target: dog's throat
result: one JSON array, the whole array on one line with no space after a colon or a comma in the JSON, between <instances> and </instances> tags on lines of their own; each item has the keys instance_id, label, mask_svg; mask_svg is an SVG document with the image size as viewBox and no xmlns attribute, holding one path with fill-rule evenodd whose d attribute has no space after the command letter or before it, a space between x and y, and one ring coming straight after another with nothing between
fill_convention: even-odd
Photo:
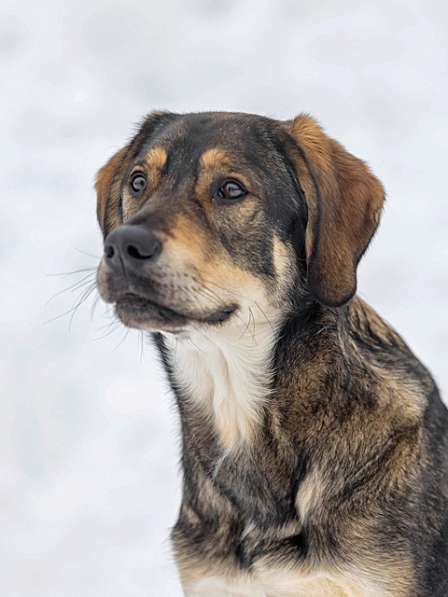
<instances>
[{"instance_id":1,"label":"dog's throat","mask_svg":"<svg viewBox=\"0 0 448 597\"><path fill-rule=\"evenodd\" d=\"M169 358L177 386L188 399L205 410L209 418L213 421L218 439L223 449L229 451L250 442L261 423L265 403L270 391L272 376L272 355L277 335L273 327L269 323L258 327L253 334L242 337L232 337L219 331L207 334L193 333L183 337L167 338L166 343L169 353Z\"/></svg>"}]
</instances>

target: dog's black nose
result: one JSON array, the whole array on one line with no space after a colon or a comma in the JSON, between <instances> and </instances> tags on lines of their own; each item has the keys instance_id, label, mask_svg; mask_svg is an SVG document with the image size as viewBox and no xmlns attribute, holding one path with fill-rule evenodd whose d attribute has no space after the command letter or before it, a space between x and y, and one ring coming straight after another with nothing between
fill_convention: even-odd
<instances>
[{"instance_id":1,"label":"dog's black nose","mask_svg":"<svg viewBox=\"0 0 448 597\"><path fill-rule=\"evenodd\" d=\"M104 246L104 257L106 262L113 270L122 272L122 269L140 270L144 264L157 259L161 252L162 248L162 244L151 231L141 226L135 225L122 225L114 230L107 236Z\"/></svg>"}]
</instances>

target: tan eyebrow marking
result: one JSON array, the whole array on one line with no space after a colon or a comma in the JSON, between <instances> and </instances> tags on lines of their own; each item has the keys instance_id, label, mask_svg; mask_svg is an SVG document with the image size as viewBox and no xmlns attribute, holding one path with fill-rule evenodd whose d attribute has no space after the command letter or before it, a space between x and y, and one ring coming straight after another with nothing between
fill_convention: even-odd
<instances>
[{"instance_id":1,"label":"tan eyebrow marking","mask_svg":"<svg viewBox=\"0 0 448 597\"><path fill-rule=\"evenodd\" d=\"M145 164L149 172L148 183L148 187L145 192L146 197L150 196L155 191L159 184L162 176L162 171L167 161L168 156L166 150L161 147L156 147L149 150L144 159ZM136 207L137 203L134 198L130 198L130 192L126 184L124 195L125 205L131 213ZM133 168L133 172L140 171L142 168L142 164L140 163Z\"/></svg>"},{"instance_id":2,"label":"tan eyebrow marking","mask_svg":"<svg viewBox=\"0 0 448 597\"><path fill-rule=\"evenodd\" d=\"M160 147L158 147L150 150L145 159L145 161L150 169L162 170L165 165L167 161L167 153L165 149Z\"/></svg>"},{"instance_id":3,"label":"tan eyebrow marking","mask_svg":"<svg viewBox=\"0 0 448 597\"><path fill-rule=\"evenodd\" d=\"M217 147L208 150L203 153L200 159L200 164L203 169L211 169L220 166L229 164L231 160L229 154L222 148Z\"/></svg>"},{"instance_id":4,"label":"tan eyebrow marking","mask_svg":"<svg viewBox=\"0 0 448 597\"><path fill-rule=\"evenodd\" d=\"M206 150L200 157L200 165L202 172L199 177L195 189L196 194L199 198L201 195L208 196L209 192L208 186L212 183L217 172L225 175L229 178L234 178L238 180L250 191L251 187L250 181L241 171L236 164L236 160L232 153L220 147L217 147Z\"/></svg>"}]
</instances>

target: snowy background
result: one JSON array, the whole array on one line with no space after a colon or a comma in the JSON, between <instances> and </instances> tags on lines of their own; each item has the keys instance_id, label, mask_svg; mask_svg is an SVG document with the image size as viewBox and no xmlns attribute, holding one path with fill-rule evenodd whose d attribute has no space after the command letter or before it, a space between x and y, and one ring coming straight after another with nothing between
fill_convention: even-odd
<instances>
[{"instance_id":1,"label":"snowy background","mask_svg":"<svg viewBox=\"0 0 448 597\"><path fill-rule=\"evenodd\" d=\"M95 266L101 250L92 183L96 169L131 135L135 123L148 111L159 108L181 111L220 109L250 111L285 118L306 110L316 115L331 134L368 162L387 186L388 201L381 229L360 269L360 293L398 329L433 372L448 397L448 217L447 196L448 144L448 9L445 1L406 2L214 0L16 2L2 0L0 11L1 136L0 309L0 593L6 597L142 597L180 594L167 537L179 503L178 424L172 400L150 347L140 342L138 333L115 328L101 303L91 318L90 302L80 307L70 326L70 314L56 318L75 305L81 289L52 296L83 278L82 274L59 276L52 275Z\"/></svg>"}]
</instances>

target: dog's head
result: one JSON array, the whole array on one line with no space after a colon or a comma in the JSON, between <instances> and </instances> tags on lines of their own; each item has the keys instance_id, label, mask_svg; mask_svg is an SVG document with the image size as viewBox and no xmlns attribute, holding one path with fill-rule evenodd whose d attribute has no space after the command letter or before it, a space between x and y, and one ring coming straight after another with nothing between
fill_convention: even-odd
<instances>
[{"instance_id":1,"label":"dog's head","mask_svg":"<svg viewBox=\"0 0 448 597\"><path fill-rule=\"evenodd\" d=\"M151 330L177 331L193 326L215 326L238 320L249 326L251 318L269 318L269 314L294 310L303 300L316 300L325 305L338 306L348 301L356 292L356 267L377 227L384 197L382 185L363 162L350 154L339 144L327 136L312 118L302 115L287 123L253 115L226 113L180 114L154 113L147 118L132 141L113 156L97 176L98 217L104 236L104 254L98 269L98 287L104 300L115 304L118 316L128 326Z\"/></svg>"}]
</instances>

